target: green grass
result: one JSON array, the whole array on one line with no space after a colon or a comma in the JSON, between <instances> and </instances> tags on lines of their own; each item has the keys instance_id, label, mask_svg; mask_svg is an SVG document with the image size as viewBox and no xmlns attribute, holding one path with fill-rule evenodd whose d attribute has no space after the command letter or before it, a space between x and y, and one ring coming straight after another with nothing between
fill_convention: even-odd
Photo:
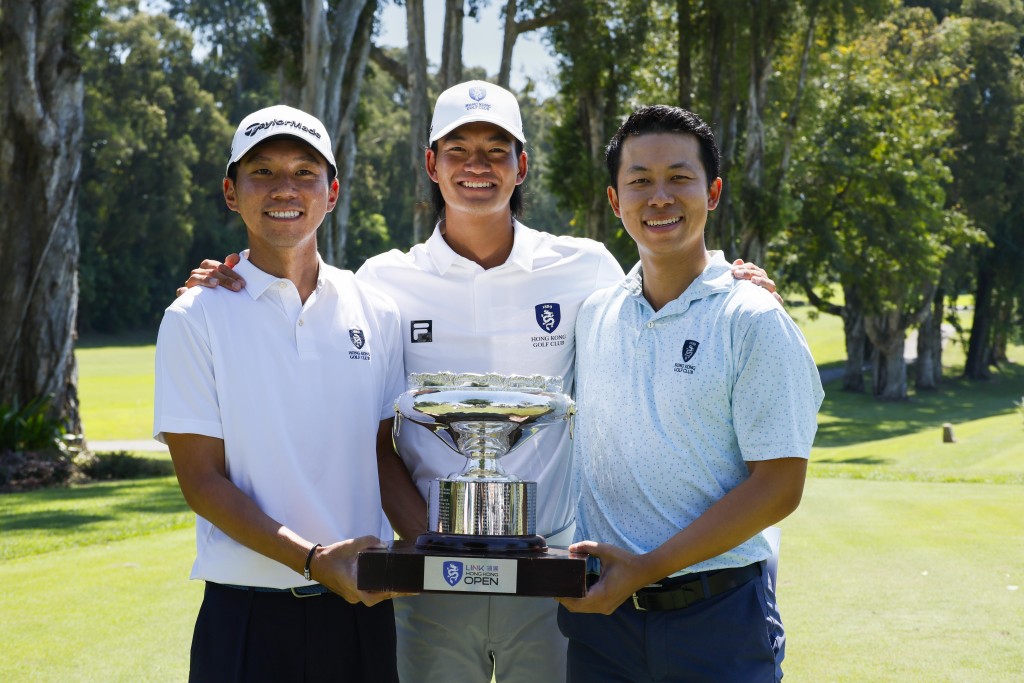
<instances>
[{"instance_id":1,"label":"green grass","mask_svg":"<svg viewBox=\"0 0 1024 683\"><path fill-rule=\"evenodd\" d=\"M190 527L195 517L187 507L174 476L131 481L105 482L32 492L0 495L0 561L47 553L62 552L74 547L95 545L175 529Z\"/></svg>"},{"instance_id":2,"label":"green grass","mask_svg":"<svg viewBox=\"0 0 1024 683\"><path fill-rule=\"evenodd\" d=\"M53 682L186 681L191 633L201 599L202 583L186 580L196 547L192 528L144 534L125 541L73 547L0 563L0 680L15 682Z\"/></svg>"},{"instance_id":3,"label":"green grass","mask_svg":"<svg viewBox=\"0 0 1024 683\"><path fill-rule=\"evenodd\" d=\"M155 346L152 339L144 337L127 344L118 341L118 345L100 346L108 339L94 338L79 344L75 351L79 369L79 381L78 385L82 419L86 437L91 440L137 440L148 439L152 436Z\"/></svg>"},{"instance_id":4,"label":"green grass","mask_svg":"<svg viewBox=\"0 0 1024 683\"><path fill-rule=\"evenodd\" d=\"M785 680L799 682L928 682L986 683L1024 680L1024 513L1024 490L1017 486L858 481L810 478L800 510L784 522L779 566L780 604L788 638Z\"/></svg>"},{"instance_id":5,"label":"green grass","mask_svg":"<svg viewBox=\"0 0 1024 683\"><path fill-rule=\"evenodd\" d=\"M938 392L916 393L905 403L878 403L869 396L840 392L837 383L829 383L801 509L783 523L779 598L788 633L786 680L801 683L912 681L974 683L1024 680L1024 440L1024 423L1014 405L1024 394L1024 367L1006 364L989 383L959 381L954 367ZM191 517L171 476L0 496L0 680L28 681L184 680L192 626L201 596L201 584L186 580L195 550ZM88 438L95 440L148 438L152 413L152 339L101 347L108 339L79 346L80 394ZM831 315L808 319L806 306L791 307L819 363L838 368L844 360L841 320ZM945 352L946 364L963 364L962 349L954 342ZM953 423L958 443L941 443L941 425ZM1024 348L1013 347L1010 358L1024 362Z\"/></svg>"}]
</instances>

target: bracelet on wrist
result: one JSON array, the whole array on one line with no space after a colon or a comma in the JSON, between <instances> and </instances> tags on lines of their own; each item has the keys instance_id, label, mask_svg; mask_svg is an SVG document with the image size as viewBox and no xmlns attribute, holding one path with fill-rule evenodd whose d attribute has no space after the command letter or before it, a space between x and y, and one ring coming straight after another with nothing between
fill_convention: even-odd
<instances>
[{"instance_id":1,"label":"bracelet on wrist","mask_svg":"<svg viewBox=\"0 0 1024 683\"><path fill-rule=\"evenodd\" d=\"M303 574L306 581L311 580L310 571L311 563L314 556L316 550L322 547L322 545L318 543L313 546L308 552L304 566Z\"/></svg>"}]
</instances>

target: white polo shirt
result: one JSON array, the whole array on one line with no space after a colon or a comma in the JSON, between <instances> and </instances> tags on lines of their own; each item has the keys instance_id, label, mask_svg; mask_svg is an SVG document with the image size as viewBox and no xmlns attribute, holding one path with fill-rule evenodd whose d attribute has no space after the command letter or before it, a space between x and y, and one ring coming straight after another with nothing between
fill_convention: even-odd
<instances>
[{"instance_id":1,"label":"white polo shirt","mask_svg":"<svg viewBox=\"0 0 1024 683\"><path fill-rule=\"evenodd\" d=\"M622 283L597 293L584 304L577 321L577 418L574 453L580 496L576 538L612 543L635 553L648 553L682 530L750 475L745 462L788 457L808 458L816 428L816 414L824 395L815 364L802 334L785 311L768 292L747 281L736 281L726 260L717 252L704 272L676 299L655 312L643 295L638 265ZM686 570L697 571L743 566L770 557L770 548L761 533L735 548Z\"/></svg>"},{"instance_id":2,"label":"white polo shirt","mask_svg":"<svg viewBox=\"0 0 1024 683\"><path fill-rule=\"evenodd\" d=\"M514 247L505 264L487 269L455 253L443 239L440 224L425 243L414 246L407 254L394 250L367 260L356 276L394 297L401 312L406 373L444 371L562 376L566 393L572 393L574 372L574 324L580 304L594 291L622 279L622 270L604 246L591 240L539 232L514 221ZM563 423L543 429L501 461L506 471L538 484L537 532L545 536L562 528L572 521L575 501L571 495L570 447L567 427ZM424 497L431 480L462 470L466 459L447 448L431 431L407 422L397 438L400 454Z\"/></svg>"},{"instance_id":3,"label":"white polo shirt","mask_svg":"<svg viewBox=\"0 0 1024 683\"><path fill-rule=\"evenodd\" d=\"M398 309L388 297L357 281L352 273L320 263L316 290L303 304L293 283L258 270L244 255L236 270L246 281L245 294L194 287L167 308L159 332L156 356L155 438L164 442L164 433L192 433L223 439L228 475L265 513L310 541L326 544L368 534L379 535L383 524L376 461L376 437L380 420L393 417L393 398L404 389ZM203 518L197 517L197 555L191 577L223 583L284 588L309 584L293 570L239 544Z\"/></svg>"}]
</instances>

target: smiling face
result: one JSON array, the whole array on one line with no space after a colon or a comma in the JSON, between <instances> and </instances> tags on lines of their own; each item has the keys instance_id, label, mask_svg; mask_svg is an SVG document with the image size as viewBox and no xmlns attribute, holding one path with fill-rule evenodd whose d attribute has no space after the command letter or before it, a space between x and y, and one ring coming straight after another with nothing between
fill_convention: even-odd
<instances>
[{"instance_id":1,"label":"smiling face","mask_svg":"<svg viewBox=\"0 0 1024 683\"><path fill-rule=\"evenodd\" d=\"M508 215L511 220L510 200L516 187L524 181L527 171L527 157L525 152L516 153L515 139L503 129L493 124L478 122L464 125L438 140L436 152L432 149L426 150L426 167L429 177L438 185L445 204L445 215L449 221L463 217L480 217Z\"/></svg>"},{"instance_id":2,"label":"smiling face","mask_svg":"<svg viewBox=\"0 0 1024 683\"><path fill-rule=\"evenodd\" d=\"M697 137L689 133L651 133L626 138L622 144L621 158L616 187L608 187L608 197L614 212L637 245L642 260L657 257L690 257L702 254L705 248L703 235L708 213L717 206L721 191L721 178L715 178L709 183L701 158L701 149Z\"/></svg>"},{"instance_id":3,"label":"smiling face","mask_svg":"<svg viewBox=\"0 0 1024 683\"><path fill-rule=\"evenodd\" d=\"M236 179L225 178L223 189L227 206L242 216L248 230L251 253L255 255L277 250L316 247L316 231L329 211L333 210L338 198L339 185L336 179L331 180L327 162L307 144L292 138L278 138L259 144L244 156L238 164Z\"/></svg>"}]
</instances>

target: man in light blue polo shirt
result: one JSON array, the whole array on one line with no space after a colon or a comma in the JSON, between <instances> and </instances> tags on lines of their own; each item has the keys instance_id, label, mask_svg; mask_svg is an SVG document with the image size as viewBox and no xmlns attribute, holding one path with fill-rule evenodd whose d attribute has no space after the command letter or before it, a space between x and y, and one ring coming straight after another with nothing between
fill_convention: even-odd
<instances>
[{"instance_id":1,"label":"man in light blue polo shirt","mask_svg":"<svg viewBox=\"0 0 1024 683\"><path fill-rule=\"evenodd\" d=\"M691 111L655 105L635 111L614 136L607 149L610 204L639 249L640 262L620 284L593 294L581 308L576 325L578 417L573 455L580 495L575 550L601 559L601 577L582 599L560 599L559 625L569 640L569 680L767 681L780 679L785 640L766 563L772 552L762 531L791 513L799 504L823 391L813 359L800 331L772 295L749 282L734 280L721 253L709 254L704 241L705 222L720 199L719 154L710 127Z\"/></svg>"}]
</instances>

